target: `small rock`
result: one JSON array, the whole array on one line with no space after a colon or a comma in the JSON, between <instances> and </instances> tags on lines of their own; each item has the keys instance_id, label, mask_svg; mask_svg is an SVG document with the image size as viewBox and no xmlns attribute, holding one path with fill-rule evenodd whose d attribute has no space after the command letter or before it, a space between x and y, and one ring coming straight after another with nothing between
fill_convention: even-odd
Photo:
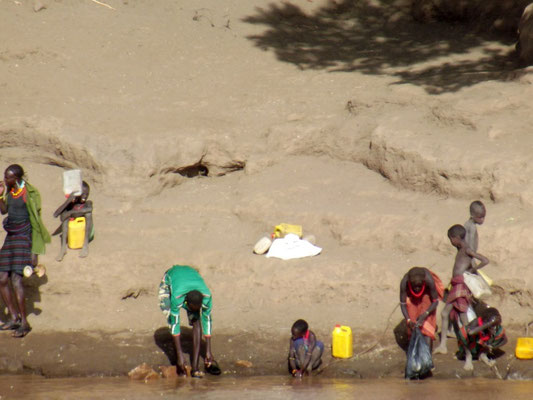
<instances>
[{"instance_id":1,"label":"small rock","mask_svg":"<svg viewBox=\"0 0 533 400\"><path fill-rule=\"evenodd\" d=\"M148 373L149 374L145 376L144 381L145 382L152 381L150 380L155 380L160 378L160 375L156 372L153 370L152 370Z\"/></svg>"},{"instance_id":2,"label":"small rock","mask_svg":"<svg viewBox=\"0 0 533 400\"><path fill-rule=\"evenodd\" d=\"M159 366L159 370L160 370L163 377L163 378L170 379L176 378L178 377L177 373L176 368L175 366Z\"/></svg>"},{"instance_id":3,"label":"small rock","mask_svg":"<svg viewBox=\"0 0 533 400\"><path fill-rule=\"evenodd\" d=\"M249 361L245 360L237 360L235 363L236 367L237 366L248 368L251 368L253 365L253 363Z\"/></svg>"},{"instance_id":4,"label":"small rock","mask_svg":"<svg viewBox=\"0 0 533 400\"><path fill-rule=\"evenodd\" d=\"M299 121L303 119L304 117L304 115L300 114L292 113L287 116L287 121L291 122L295 121Z\"/></svg>"},{"instance_id":5,"label":"small rock","mask_svg":"<svg viewBox=\"0 0 533 400\"><path fill-rule=\"evenodd\" d=\"M35 0L34 3L33 8L34 12L38 12L44 9L46 9L46 5L42 2L39 0Z\"/></svg>"},{"instance_id":6,"label":"small rock","mask_svg":"<svg viewBox=\"0 0 533 400\"><path fill-rule=\"evenodd\" d=\"M144 380L150 375L151 377L152 373L158 374L148 365L149 364L143 363L131 370L128 374L129 378L133 380Z\"/></svg>"}]
</instances>

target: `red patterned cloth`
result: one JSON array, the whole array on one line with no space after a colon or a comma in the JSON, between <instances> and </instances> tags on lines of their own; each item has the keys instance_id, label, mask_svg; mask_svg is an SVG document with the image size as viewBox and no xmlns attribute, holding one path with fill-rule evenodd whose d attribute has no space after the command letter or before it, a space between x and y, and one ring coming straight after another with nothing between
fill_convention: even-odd
<instances>
[{"instance_id":1,"label":"red patterned cloth","mask_svg":"<svg viewBox=\"0 0 533 400\"><path fill-rule=\"evenodd\" d=\"M451 283L452 287L449 293L447 300L447 304L452 304L453 307L450 313L450 318L452 321L458 319L460 313L466 313L469 306L471 302L472 295L469 289L465 283L463 275L453 276Z\"/></svg>"}]
</instances>

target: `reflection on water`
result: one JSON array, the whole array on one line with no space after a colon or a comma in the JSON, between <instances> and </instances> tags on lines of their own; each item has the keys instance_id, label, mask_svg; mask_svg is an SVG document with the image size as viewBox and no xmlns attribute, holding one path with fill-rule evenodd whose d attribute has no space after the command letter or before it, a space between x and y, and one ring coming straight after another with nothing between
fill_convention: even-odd
<instances>
[{"instance_id":1,"label":"reflection on water","mask_svg":"<svg viewBox=\"0 0 533 400\"><path fill-rule=\"evenodd\" d=\"M299 381L292 378L279 376L243 378L227 377L207 377L203 379L173 380L159 380L147 383L130 381L126 378L79 378L47 379L35 376L0 376L0 399L125 399L129 400L142 399L182 398L191 396L195 399L309 399L344 399L373 400L386 399L447 400L454 399L485 400L498 399L529 400L533 398L533 381L501 381L476 378L451 380L428 380L420 382L409 382L399 379L363 380L310 378Z\"/></svg>"}]
</instances>

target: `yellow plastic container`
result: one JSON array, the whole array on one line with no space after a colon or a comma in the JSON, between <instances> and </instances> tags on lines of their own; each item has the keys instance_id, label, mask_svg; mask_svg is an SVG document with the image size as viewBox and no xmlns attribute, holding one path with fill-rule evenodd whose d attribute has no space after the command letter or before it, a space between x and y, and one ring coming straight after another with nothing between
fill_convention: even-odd
<instances>
[{"instance_id":1,"label":"yellow plastic container","mask_svg":"<svg viewBox=\"0 0 533 400\"><path fill-rule=\"evenodd\" d=\"M347 326L336 325L333 331L332 336L332 356L338 358L349 358L353 356L353 341L351 328Z\"/></svg>"},{"instance_id":2,"label":"yellow plastic container","mask_svg":"<svg viewBox=\"0 0 533 400\"><path fill-rule=\"evenodd\" d=\"M517 342L515 352L516 357L520 359L533 359L533 338L529 337L519 337L521 338L517 338Z\"/></svg>"},{"instance_id":3,"label":"yellow plastic container","mask_svg":"<svg viewBox=\"0 0 533 400\"><path fill-rule=\"evenodd\" d=\"M68 225L68 244L69 248L74 249L79 249L83 247L85 235L85 228L86 224L85 217L79 217L74 219L70 219Z\"/></svg>"},{"instance_id":4,"label":"yellow plastic container","mask_svg":"<svg viewBox=\"0 0 533 400\"><path fill-rule=\"evenodd\" d=\"M481 270L477 270L477 273L486 281L489 286L491 286L493 285L493 281L485 272Z\"/></svg>"},{"instance_id":5,"label":"yellow plastic container","mask_svg":"<svg viewBox=\"0 0 533 400\"><path fill-rule=\"evenodd\" d=\"M293 225L285 223L282 223L276 226L275 225L274 234L274 238L281 238L290 233L295 234L301 238L303 233L302 232L302 226L298 225Z\"/></svg>"}]
</instances>

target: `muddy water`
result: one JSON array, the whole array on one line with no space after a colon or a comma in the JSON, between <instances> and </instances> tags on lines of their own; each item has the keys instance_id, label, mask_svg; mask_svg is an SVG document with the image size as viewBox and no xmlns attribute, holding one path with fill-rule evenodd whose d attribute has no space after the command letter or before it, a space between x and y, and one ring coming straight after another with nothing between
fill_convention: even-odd
<instances>
[{"instance_id":1,"label":"muddy water","mask_svg":"<svg viewBox=\"0 0 533 400\"><path fill-rule=\"evenodd\" d=\"M237 378L229 377L180 380L160 380L147 383L130 381L126 378L72 378L50 379L34 376L1 376L0 381L0 399L125 399L129 400L140 399L184 398L191 396L197 399L302 399L310 400L347 399L369 400L390 399L443 400L467 398L471 400L510 399L517 400L533 398L533 381L502 381L482 379L428 380L421 382L408 382L398 379L365 380L310 378L300 381L287 377L263 377Z\"/></svg>"}]
</instances>

